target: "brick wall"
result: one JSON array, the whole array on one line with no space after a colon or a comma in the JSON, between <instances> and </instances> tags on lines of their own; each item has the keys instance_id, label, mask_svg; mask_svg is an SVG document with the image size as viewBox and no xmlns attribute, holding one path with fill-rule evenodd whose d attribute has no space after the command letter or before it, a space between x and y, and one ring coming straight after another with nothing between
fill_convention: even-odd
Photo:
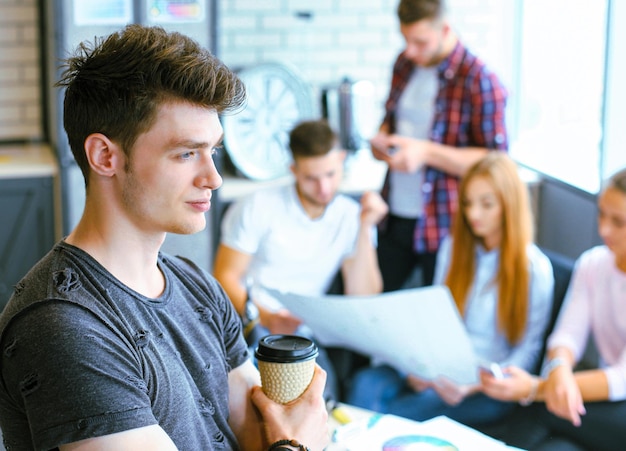
<instances>
[{"instance_id":1,"label":"brick wall","mask_svg":"<svg viewBox=\"0 0 626 451\"><path fill-rule=\"evenodd\" d=\"M398 0L218 0L219 27L218 34L218 55L230 66L236 68L247 67L266 61L286 63L296 68L299 74L311 87L317 99L324 86L339 82L345 75L354 80L370 80L375 86L376 115L382 116L382 106L388 91L392 63L403 45L395 12ZM507 83L511 79L512 53L512 19L517 0L450 0L451 21L464 42L499 72Z\"/></svg>"},{"instance_id":2,"label":"brick wall","mask_svg":"<svg viewBox=\"0 0 626 451\"><path fill-rule=\"evenodd\" d=\"M289 64L309 84L316 99L320 99L321 91L325 86L339 83L342 78L346 76L354 80L369 80L374 82L379 110L382 105L380 100L387 94L390 68L397 53L402 47L402 40L397 30L397 22L394 12L396 0L263 0L220 0L218 4L219 15L218 54L229 66L237 68L250 66L260 62L269 61Z\"/></svg>"},{"instance_id":3,"label":"brick wall","mask_svg":"<svg viewBox=\"0 0 626 451\"><path fill-rule=\"evenodd\" d=\"M38 20L38 12L36 0L0 0L0 142L7 141L40 140L43 136L41 121L42 107L42 98L40 82L41 78L41 72L39 55Z\"/></svg>"},{"instance_id":4,"label":"brick wall","mask_svg":"<svg viewBox=\"0 0 626 451\"><path fill-rule=\"evenodd\" d=\"M310 85L316 100L325 86L338 83L345 75L354 80L370 80L375 86L375 111L379 117L382 113L382 104L388 90L391 64L404 43L399 33L395 11L397 0L216 0L218 4L218 54L231 68L244 67L265 61L288 63L296 68L301 77ZM43 139L38 31L38 12L36 0L0 0L0 142L14 140L36 140ZM450 0L451 17L455 27L465 42L498 71L509 85L511 78L512 18L517 0Z\"/></svg>"}]
</instances>

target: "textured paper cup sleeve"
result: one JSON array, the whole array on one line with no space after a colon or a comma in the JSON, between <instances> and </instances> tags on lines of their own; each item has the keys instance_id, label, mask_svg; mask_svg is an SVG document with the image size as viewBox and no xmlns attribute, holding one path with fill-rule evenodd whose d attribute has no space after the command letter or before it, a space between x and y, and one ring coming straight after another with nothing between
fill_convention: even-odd
<instances>
[{"instance_id":1,"label":"textured paper cup sleeve","mask_svg":"<svg viewBox=\"0 0 626 451\"><path fill-rule=\"evenodd\" d=\"M263 391L270 399L283 404L295 399L299 397L306 389L310 383L313 376L315 365L315 359L311 359L306 361L293 363L279 363L258 361L258 366L261 377L261 382Z\"/></svg>"}]
</instances>

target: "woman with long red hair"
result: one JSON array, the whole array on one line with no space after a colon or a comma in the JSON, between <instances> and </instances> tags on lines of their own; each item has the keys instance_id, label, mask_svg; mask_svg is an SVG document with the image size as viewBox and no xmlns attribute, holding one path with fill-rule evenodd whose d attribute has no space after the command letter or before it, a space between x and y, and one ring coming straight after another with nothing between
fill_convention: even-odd
<instances>
[{"instance_id":1,"label":"woman with long red hair","mask_svg":"<svg viewBox=\"0 0 626 451\"><path fill-rule=\"evenodd\" d=\"M539 363L552 303L554 280L550 261L533 242L533 222L527 187L520 177L517 165L504 152L491 152L469 169L459 184L459 208L449 237L442 242L437 258L435 283L447 285L459 310L476 354L482 360L504 367L513 365L532 371ZM404 375L387 366L366 369L356 375L348 403L421 421L439 415L444 415L469 425L478 426L499 419L513 407L514 403L494 399L484 394L480 383L471 386L459 385L443 377L427 381L410 374Z\"/></svg>"}]
</instances>

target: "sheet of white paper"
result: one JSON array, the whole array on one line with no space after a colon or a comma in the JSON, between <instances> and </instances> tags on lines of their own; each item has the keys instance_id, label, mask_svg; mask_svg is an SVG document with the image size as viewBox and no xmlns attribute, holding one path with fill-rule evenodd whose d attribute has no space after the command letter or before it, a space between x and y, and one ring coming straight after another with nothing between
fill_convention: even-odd
<instances>
[{"instance_id":1,"label":"sheet of white paper","mask_svg":"<svg viewBox=\"0 0 626 451\"><path fill-rule=\"evenodd\" d=\"M449 290L444 285L402 290L370 296L351 296L331 295L311 297L281 292L267 288L266 293L273 297L294 314L304 320L305 324L313 330L316 341L325 346L340 346L371 356L375 359L389 364L402 372L415 374L425 379L433 379L440 375L444 376L459 384L476 383L478 375L478 362Z\"/></svg>"},{"instance_id":2,"label":"sheet of white paper","mask_svg":"<svg viewBox=\"0 0 626 451\"><path fill-rule=\"evenodd\" d=\"M465 426L455 421L443 416L424 422L416 422L392 415L385 415L369 429L365 429L359 433L350 435L347 439L332 445L331 449L341 449L349 451L383 451L385 443L395 438L407 436L425 436L438 438L449 443L459 451L504 451L510 449L503 443ZM419 445L413 445L417 450ZM414 449L407 445L407 449Z\"/></svg>"},{"instance_id":3,"label":"sheet of white paper","mask_svg":"<svg viewBox=\"0 0 626 451\"><path fill-rule=\"evenodd\" d=\"M453 420L445 416L439 416L421 423L425 433L446 439L454 445L461 451L466 450L480 450L484 451L493 450L500 450L511 449L504 443L494 439L478 431Z\"/></svg>"}]
</instances>

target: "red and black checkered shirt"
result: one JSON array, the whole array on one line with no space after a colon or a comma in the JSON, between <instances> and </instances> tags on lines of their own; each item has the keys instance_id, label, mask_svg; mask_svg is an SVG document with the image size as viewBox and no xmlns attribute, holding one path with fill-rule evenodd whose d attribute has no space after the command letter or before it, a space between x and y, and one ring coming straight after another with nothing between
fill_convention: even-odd
<instances>
[{"instance_id":1,"label":"red and black checkered shirt","mask_svg":"<svg viewBox=\"0 0 626 451\"><path fill-rule=\"evenodd\" d=\"M507 137L505 125L505 112L507 92L494 73L490 72L481 61L458 42L450 55L437 66L438 80L438 93L435 100L434 118L429 140L458 148L469 147L484 147L490 150L507 150ZM457 207L457 190L458 178L427 165L425 169L424 182L421 193L415 193L423 196L424 214L417 220L414 238L414 248L417 253L436 252L443 237L448 233L453 215ZM395 111L399 100L414 70L420 70L401 53L394 64L391 88L385 107L386 112L383 123L392 134L395 130ZM387 199L388 187L388 176L383 191L383 196Z\"/></svg>"}]
</instances>

